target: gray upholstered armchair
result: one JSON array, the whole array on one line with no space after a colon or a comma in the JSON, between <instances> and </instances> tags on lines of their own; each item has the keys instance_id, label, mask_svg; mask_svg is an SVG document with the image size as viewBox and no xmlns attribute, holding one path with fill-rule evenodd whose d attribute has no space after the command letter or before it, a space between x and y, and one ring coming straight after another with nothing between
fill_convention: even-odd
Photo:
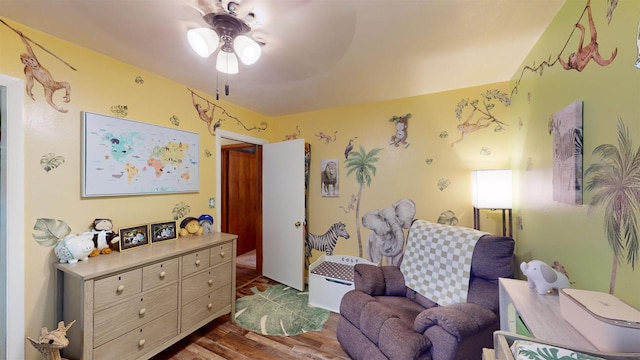
<instances>
[{"instance_id":1,"label":"gray upholstered armchair","mask_svg":"<svg viewBox=\"0 0 640 360\"><path fill-rule=\"evenodd\" d=\"M482 359L482 347L493 347L492 333L499 328L499 300L498 277L514 277L514 240L509 237L486 235L478 239L472 254L470 280L466 303L457 303L446 306L440 306L405 285L405 278L399 266L378 266L359 264L355 266L354 281L355 289L347 293L341 301L337 337L344 350L354 359L426 359L443 360L464 359Z\"/></svg>"}]
</instances>

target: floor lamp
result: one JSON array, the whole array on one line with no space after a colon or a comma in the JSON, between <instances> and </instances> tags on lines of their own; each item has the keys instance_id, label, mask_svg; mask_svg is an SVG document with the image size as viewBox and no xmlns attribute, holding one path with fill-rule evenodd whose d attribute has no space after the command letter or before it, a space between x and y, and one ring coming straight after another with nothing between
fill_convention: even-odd
<instances>
[{"instance_id":1,"label":"floor lamp","mask_svg":"<svg viewBox=\"0 0 640 360\"><path fill-rule=\"evenodd\" d=\"M472 172L472 201L474 217L474 229L480 230L480 209L502 210L502 235L512 237L512 174L511 170L477 170Z\"/></svg>"}]
</instances>

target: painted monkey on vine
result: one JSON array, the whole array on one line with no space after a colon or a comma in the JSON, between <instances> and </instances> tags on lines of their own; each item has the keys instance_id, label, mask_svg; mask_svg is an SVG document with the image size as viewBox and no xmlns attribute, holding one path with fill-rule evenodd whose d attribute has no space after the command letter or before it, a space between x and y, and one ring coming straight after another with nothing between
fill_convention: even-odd
<instances>
[{"instance_id":1,"label":"painted monkey on vine","mask_svg":"<svg viewBox=\"0 0 640 360\"><path fill-rule=\"evenodd\" d=\"M26 92L29 97L35 101L32 91L34 84L34 80L38 81L43 86L45 98L48 104L60 112L66 113L69 110L57 106L53 101L53 96L56 91L61 89L65 89L65 94L62 100L66 103L70 103L70 94L71 90L68 82L63 82L55 81L49 71L41 65L25 36L19 31L17 31L26 47L28 53L24 53L20 55L20 60L25 66L24 71L26 82Z\"/></svg>"},{"instance_id":2,"label":"painted monkey on vine","mask_svg":"<svg viewBox=\"0 0 640 360\"><path fill-rule=\"evenodd\" d=\"M590 30L590 41L585 47L584 44L586 30L584 26L578 22L575 27L581 30L581 35L577 51L570 54L566 62L558 55L558 59L564 69L569 70L574 69L580 72L585 68L591 59L601 66L607 66L614 60L617 54L617 48L614 49L610 58L606 60L602 58L599 52L599 46L597 42L597 31L594 23L590 4L590 0L588 0L587 3L586 8Z\"/></svg>"}]
</instances>

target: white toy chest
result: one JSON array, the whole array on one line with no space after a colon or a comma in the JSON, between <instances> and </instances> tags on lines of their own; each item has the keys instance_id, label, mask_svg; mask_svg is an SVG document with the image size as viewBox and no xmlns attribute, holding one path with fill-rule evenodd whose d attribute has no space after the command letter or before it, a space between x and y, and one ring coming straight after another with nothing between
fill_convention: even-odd
<instances>
[{"instance_id":1,"label":"white toy chest","mask_svg":"<svg viewBox=\"0 0 640 360\"><path fill-rule=\"evenodd\" d=\"M345 255L323 255L309 266L309 305L323 308L334 312L339 313L340 303L345 293L353 289L354 267L357 263L375 264L367 260L357 257Z\"/></svg>"},{"instance_id":2,"label":"white toy chest","mask_svg":"<svg viewBox=\"0 0 640 360\"><path fill-rule=\"evenodd\" d=\"M563 317L597 348L601 351L622 353L629 352L640 352L640 311L624 302L613 295L607 293L585 290L565 288L559 291L560 310Z\"/></svg>"}]
</instances>

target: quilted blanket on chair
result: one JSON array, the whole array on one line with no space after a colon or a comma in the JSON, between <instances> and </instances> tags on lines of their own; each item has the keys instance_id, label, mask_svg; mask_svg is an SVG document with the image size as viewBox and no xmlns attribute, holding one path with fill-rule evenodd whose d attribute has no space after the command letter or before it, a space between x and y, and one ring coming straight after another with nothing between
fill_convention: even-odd
<instances>
[{"instance_id":1,"label":"quilted blanket on chair","mask_svg":"<svg viewBox=\"0 0 640 360\"><path fill-rule=\"evenodd\" d=\"M472 255L478 239L487 233L468 228L446 225L415 219L409 231L405 253L400 269L404 276L406 285L418 293L442 306L450 305L455 303L466 302L469 285Z\"/></svg>"}]
</instances>

